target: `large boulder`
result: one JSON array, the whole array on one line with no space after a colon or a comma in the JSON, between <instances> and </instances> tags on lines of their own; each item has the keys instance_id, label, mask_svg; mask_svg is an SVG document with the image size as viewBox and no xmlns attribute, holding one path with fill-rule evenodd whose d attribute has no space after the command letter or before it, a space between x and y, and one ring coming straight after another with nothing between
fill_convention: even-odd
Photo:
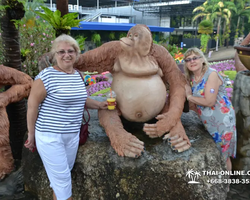
<instances>
[{"instance_id":1,"label":"large boulder","mask_svg":"<svg viewBox=\"0 0 250 200\"><path fill-rule=\"evenodd\" d=\"M72 171L73 199L94 200L98 199L109 200L115 199L130 200L150 199L159 200L165 199L172 200L198 200L202 199L217 200L226 200L227 186L222 184L213 184L208 182L209 179L228 178L223 176L213 175L207 176L203 174L203 171L214 171L216 172L226 170L225 163L222 159L221 155L212 138L204 128L196 113L192 111L183 114L182 119L183 124L193 146L188 151L181 153L176 153L172 151L168 144L159 139L150 139L141 131L134 131L137 137L145 142L145 153L139 159L123 157L119 157L111 146L108 138L99 123L96 110L90 110L91 120L89 129L91 133L86 144L80 147L78 153L75 165ZM23 150L23 170L25 186L26 190L36 193L41 200L52 199L52 191L49 187L49 181L38 153L32 153L25 149ZM197 184L188 184L194 177ZM193 170L192 173L187 174L188 170Z\"/></svg>"}]
</instances>

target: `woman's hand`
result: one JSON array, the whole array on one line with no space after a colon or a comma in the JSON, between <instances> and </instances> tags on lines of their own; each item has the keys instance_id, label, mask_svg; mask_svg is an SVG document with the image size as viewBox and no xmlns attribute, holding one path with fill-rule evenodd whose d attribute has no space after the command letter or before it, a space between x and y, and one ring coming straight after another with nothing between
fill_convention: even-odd
<instances>
[{"instance_id":1,"label":"woman's hand","mask_svg":"<svg viewBox=\"0 0 250 200\"><path fill-rule=\"evenodd\" d=\"M192 95L192 91L190 86L186 84L185 87L186 97L189 97L187 96Z\"/></svg>"},{"instance_id":2,"label":"woman's hand","mask_svg":"<svg viewBox=\"0 0 250 200\"><path fill-rule=\"evenodd\" d=\"M36 150L35 139L35 135L33 134L28 133L28 138L25 143L24 146L30 150L30 151L34 152Z\"/></svg>"},{"instance_id":3,"label":"woman's hand","mask_svg":"<svg viewBox=\"0 0 250 200\"><path fill-rule=\"evenodd\" d=\"M108 102L106 101L102 101L104 102L99 102L99 108L97 109L103 109L103 110L108 108Z\"/></svg>"}]
</instances>

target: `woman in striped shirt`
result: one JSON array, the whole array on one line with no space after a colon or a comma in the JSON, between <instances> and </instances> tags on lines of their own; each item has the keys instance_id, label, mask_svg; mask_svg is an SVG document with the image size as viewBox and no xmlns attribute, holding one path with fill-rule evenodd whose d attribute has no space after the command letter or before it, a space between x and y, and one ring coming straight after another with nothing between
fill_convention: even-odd
<instances>
[{"instance_id":1,"label":"woman in striped shirt","mask_svg":"<svg viewBox=\"0 0 250 200\"><path fill-rule=\"evenodd\" d=\"M27 124L28 122L28 139L25 144L25 148L33 149L36 143L37 149L43 162L45 168L53 191L53 199L61 200L72 199L71 169L72 169L75 161L79 142L79 134L85 103L87 108L94 109L107 109L107 102L101 102L88 98L85 86L79 72L72 67L79 57L80 50L76 41L71 37L67 35L62 35L54 40L51 51L53 58L53 66L49 66L39 73L34 82L31 91L28 101Z\"/></svg>"}]
</instances>

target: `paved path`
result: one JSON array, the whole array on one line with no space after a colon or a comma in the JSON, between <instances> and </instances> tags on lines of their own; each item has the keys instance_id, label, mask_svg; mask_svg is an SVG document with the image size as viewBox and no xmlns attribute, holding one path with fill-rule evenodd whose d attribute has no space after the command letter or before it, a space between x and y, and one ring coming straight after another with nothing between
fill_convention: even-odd
<instances>
[{"instance_id":1,"label":"paved path","mask_svg":"<svg viewBox=\"0 0 250 200\"><path fill-rule=\"evenodd\" d=\"M230 46L227 48L225 47L219 48L219 51L214 51L212 52L210 58L209 55L206 55L207 59L209 62L214 61L224 60L229 59L234 59L235 54L236 50L232 47L234 46Z\"/></svg>"}]
</instances>

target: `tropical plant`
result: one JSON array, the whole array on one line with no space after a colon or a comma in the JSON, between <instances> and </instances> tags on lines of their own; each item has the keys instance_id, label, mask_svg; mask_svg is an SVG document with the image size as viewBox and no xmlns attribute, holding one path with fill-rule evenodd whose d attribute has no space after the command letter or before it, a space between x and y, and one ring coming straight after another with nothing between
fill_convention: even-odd
<instances>
[{"instance_id":1,"label":"tropical plant","mask_svg":"<svg viewBox=\"0 0 250 200\"><path fill-rule=\"evenodd\" d=\"M121 37L126 37L127 35L127 33L125 32L121 32L119 35L119 39L123 38Z\"/></svg>"},{"instance_id":2,"label":"tropical plant","mask_svg":"<svg viewBox=\"0 0 250 200\"><path fill-rule=\"evenodd\" d=\"M217 20L217 27L216 46L216 51L218 51L219 39L221 23L221 20L224 19L226 24L228 25L231 17L231 10L235 10L235 4L232 2L225 2L217 0L212 0L204 2L202 6L196 7L193 11L193 13L198 11L202 11L201 12L194 16L193 21L200 17L206 17L206 19L213 21Z\"/></svg>"},{"instance_id":3,"label":"tropical plant","mask_svg":"<svg viewBox=\"0 0 250 200\"><path fill-rule=\"evenodd\" d=\"M248 3L247 5L247 0L237 0L235 4L236 4L236 11L235 16L237 16L237 25L235 33L235 39L239 38L238 37L240 25L241 20L245 17L247 17L249 23L250 21L250 6ZM242 26L243 28L243 25Z\"/></svg>"},{"instance_id":4,"label":"tropical plant","mask_svg":"<svg viewBox=\"0 0 250 200\"><path fill-rule=\"evenodd\" d=\"M55 30L56 32L56 37L64 33L65 34L69 34L72 27L79 27L79 23L83 20L75 19L78 17L78 13L70 13L66 14L62 17L61 18L61 13L58 9L54 12L52 12L49 8L42 6L41 7L45 13L37 12L35 13L45 20L50 23Z\"/></svg>"},{"instance_id":5,"label":"tropical plant","mask_svg":"<svg viewBox=\"0 0 250 200\"><path fill-rule=\"evenodd\" d=\"M85 48L85 41L87 38L88 37L84 37L81 35L77 35L79 36L75 36L77 37L75 38L79 45L80 50L83 51Z\"/></svg>"},{"instance_id":6,"label":"tropical plant","mask_svg":"<svg viewBox=\"0 0 250 200\"><path fill-rule=\"evenodd\" d=\"M208 42L211 37L209 34L211 34L213 31L213 25L212 21L208 20L204 20L200 22L198 26L198 33L199 33L203 34L201 36L201 48L204 53L207 52L207 46Z\"/></svg>"},{"instance_id":7,"label":"tropical plant","mask_svg":"<svg viewBox=\"0 0 250 200\"><path fill-rule=\"evenodd\" d=\"M96 46L100 46L101 44L101 38L100 34L96 33L95 33L91 36L91 40Z\"/></svg>"},{"instance_id":8,"label":"tropical plant","mask_svg":"<svg viewBox=\"0 0 250 200\"><path fill-rule=\"evenodd\" d=\"M109 35L109 39L111 40L115 40L115 32L110 32Z\"/></svg>"}]
</instances>

